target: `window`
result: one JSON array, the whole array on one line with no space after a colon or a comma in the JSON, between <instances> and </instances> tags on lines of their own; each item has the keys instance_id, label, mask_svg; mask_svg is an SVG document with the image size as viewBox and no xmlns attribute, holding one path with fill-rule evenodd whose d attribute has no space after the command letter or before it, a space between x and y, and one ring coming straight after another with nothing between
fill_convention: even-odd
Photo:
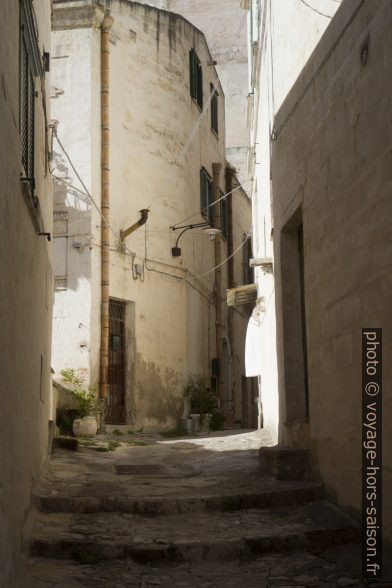
<instances>
[{"instance_id":1,"label":"window","mask_svg":"<svg viewBox=\"0 0 392 588\"><path fill-rule=\"evenodd\" d=\"M254 283L254 272L253 268L250 268L249 264L249 260L253 258L251 238L249 236L244 245L243 250L243 285ZM244 234L244 239L246 237Z\"/></svg>"},{"instance_id":2,"label":"window","mask_svg":"<svg viewBox=\"0 0 392 588\"><path fill-rule=\"evenodd\" d=\"M194 49L191 49L189 54L190 62L190 91L191 97L197 101L198 106L202 109L203 107L203 88L202 69L200 61Z\"/></svg>"},{"instance_id":3,"label":"window","mask_svg":"<svg viewBox=\"0 0 392 588\"><path fill-rule=\"evenodd\" d=\"M38 32L36 28L36 23L31 0L22 0L20 4L20 108L19 119L22 153L22 164L25 177L33 190L34 186L34 147L35 135L34 131L35 121L35 85L34 76L43 75L41 58L38 43Z\"/></svg>"},{"instance_id":4,"label":"window","mask_svg":"<svg viewBox=\"0 0 392 588\"><path fill-rule=\"evenodd\" d=\"M53 269L55 290L67 290L68 259L68 213L65 211L54 211L53 216Z\"/></svg>"},{"instance_id":5,"label":"window","mask_svg":"<svg viewBox=\"0 0 392 588\"><path fill-rule=\"evenodd\" d=\"M202 215L206 218L211 226L213 226L214 211L214 207L210 205L214 202L213 192L213 188L212 179L204 167L200 171L200 201L201 211Z\"/></svg>"},{"instance_id":6,"label":"window","mask_svg":"<svg viewBox=\"0 0 392 588\"><path fill-rule=\"evenodd\" d=\"M228 234L228 204L227 197L226 197L222 199L221 199L220 203L221 205L220 209L221 217L221 225L222 237L227 240ZM223 193L221 191L221 198L223 197Z\"/></svg>"},{"instance_id":7,"label":"window","mask_svg":"<svg viewBox=\"0 0 392 588\"><path fill-rule=\"evenodd\" d=\"M217 135L218 133L218 93L216 89L213 84L210 84L210 90L211 94L213 92L211 100L211 129L216 132Z\"/></svg>"}]
</instances>

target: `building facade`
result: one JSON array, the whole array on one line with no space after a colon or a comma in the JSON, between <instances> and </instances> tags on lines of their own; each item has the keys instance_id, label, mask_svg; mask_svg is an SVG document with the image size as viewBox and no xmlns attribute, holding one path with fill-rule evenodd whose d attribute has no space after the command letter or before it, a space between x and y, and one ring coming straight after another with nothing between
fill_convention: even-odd
<instances>
[{"instance_id":1,"label":"building facade","mask_svg":"<svg viewBox=\"0 0 392 588\"><path fill-rule=\"evenodd\" d=\"M389 2L347 0L343 4L277 114L275 121L276 140L272 148L272 169L276 290L277 338L282 443L310 447L314 471L324 482L331 497L360 519L362 503L362 421L367 419L362 415L362 328L382 328L384 354L383 377L384 385L383 414L390 414L392 407L388 391L391 367L387 359L391 345L391 321L390 296L392 252L391 245L392 177L391 162L391 105L392 81L391 66L392 44L391 38L392 12ZM383 448L383 496L389 496L392 488L392 426L385 418L381 435L376 442L377 451ZM392 544L392 514L390 501L386 500L383 506L383 537L390 549Z\"/></svg>"},{"instance_id":2,"label":"building facade","mask_svg":"<svg viewBox=\"0 0 392 588\"><path fill-rule=\"evenodd\" d=\"M390 142L391 50L391 8L388 2L375 3L370 0L345 0L340 7L321 1L311 8L288 2L280 13L278 3L253 4L259 34L252 72L255 90L251 103L255 149L253 199L254 237L256 276L259 296L264 298L264 318L260 337L261 391L265 423L280 444L311 448L312 474L324 481L328 496L360 520L361 512L362 429L361 360L362 328L384 328L384 349L390 349L389 327L391 319L388 297L392 256L390 228L391 191ZM391 426L383 421L383 491L391 493ZM385 543L391 546L390 505L383 505ZM390 398L384 394L384 411L390 411ZM388 382L390 367L388 363L384 369L384 382Z\"/></svg>"},{"instance_id":3,"label":"building facade","mask_svg":"<svg viewBox=\"0 0 392 588\"><path fill-rule=\"evenodd\" d=\"M173 12L181 14L204 33L213 59L216 61L216 67L225 96L226 156L230 165L236 169L237 175L245 191L249 194L250 190L250 175L248 167L248 154L250 143L249 133L247 129L248 60L247 25L247 12L243 10L238 0L225 0L223 11L220 3L212 3L207 0L167 0L167 8Z\"/></svg>"},{"instance_id":4,"label":"building facade","mask_svg":"<svg viewBox=\"0 0 392 588\"><path fill-rule=\"evenodd\" d=\"M262 316L260 323L259 384L264 428L268 429L276 443L279 438L279 408L278 373L276 347L276 316L275 305L276 297L274 267L274 245L273 186L271 182L271 154L275 115L324 32L338 6L328 0L317 0L317 12L296 0L288 0L283 3L255 0L249 3L248 29L249 49L250 92L248 98L248 120L252 147L250 151L248 164L253 178L251 188L253 227L252 241L254 258L262 265L255 266L255 280L257 284L260 312Z\"/></svg>"},{"instance_id":5,"label":"building facade","mask_svg":"<svg viewBox=\"0 0 392 588\"><path fill-rule=\"evenodd\" d=\"M50 341L52 306L51 244L47 238L52 230L52 181L49 169L49 105L47 99L50 90L47 69L50 47L50 2L45 0L16 2L8 0L2 6L5 16L0 25L0 60L2 87L0 105L1 132L0 137L0 265L2 272L0 299L1 396L2 400L0 438L2 462L0 477L0 585L5 586L21 586L19 557L21 547L22 529L29 506L32 486L47 455L50 399Z\"/></svg>"},{"instance_id":6,"label":"building facade","mask_svg":"<svg viewBox=\"0 0 392 588\"><path fill-rule=\"evenodd\" d=\"M189 374L203 375L220 398L219 409L225 410L223 370L215 370L218 363L222 364L226 332L224 301L227 273L228 236L227 231L228 198L209 206L226 192L226 179L224 95L203 34L181 16L145 4L112 0L106 4L110 17L108 72L109 112L108 139L110 209L109 214L109 318L108 381L106 423L156 429L175 427L183 410L183 386ZM55 286L53 364L57 378L61 369L74 367L89 384L102 388L102 297L103 201L101 168L102 160L102 35L105 12L96 2L59 2L54 5L53 34L53 78L52 101L53 117L58 121L55 145ZM213 241L203 231L211 225L223 228ZM204 111L212 86L217 89L213 101ZM250 226L250 207L244 225ZM127 236L120 232L134 226Z\"/></svg>"}]
</instances>

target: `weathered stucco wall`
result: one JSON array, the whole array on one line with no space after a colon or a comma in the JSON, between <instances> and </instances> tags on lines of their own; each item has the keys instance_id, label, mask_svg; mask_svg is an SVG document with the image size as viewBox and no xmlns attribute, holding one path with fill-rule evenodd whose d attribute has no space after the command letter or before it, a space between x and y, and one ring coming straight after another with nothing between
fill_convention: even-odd
<instances>
[{"instance_id":1,"label":"weathered stucco wall","mask_svg":"<svg viewBox=\"0 0 392 588\"><path fill-rule=\"evenodd\" d=\"M22 191L20 179L22 168L21 143L19 129L19 2L7 0L1 4L3 17L0 24L0 75L1 79L0 120L0 264L2 277L0 283L0 342L1 376L0 448L1 460L0 485L0 585L6 587L21 587L21 565L18 561L21 547L22 528L30 501L32 484L36 480L40 466L47 455L50 382L50 342L52 297L51 248L46 238L37 235L37 225ZM35 104L36 123L35 160L36 195L39 199L44 230L52 232L52 199L50 174L45 173L44 124L40 83L36 77L35 84L38 95ZM37 0L34 4L38 23L40 52L50 50L50 3L43 0ZM50 91L47 74L45 80L46 93Z\"/></svg>"},{"instance_id":2,"label":"weathered stucco wall","mask_svg":"<svg viewBox=\"0 0 392 588\"><path fill-rule=\"evenodd\" d=\"M202 166L212 175L212 162L221 162L220 189L225 189L224 94L219 85L219 136L211 132L209 115L203 118L198 131L186 152L183 148L200 117L200 110L189 94L189 50L194 47L202 63L204 96L206 102L211 82L216 79L215 68L207 65L210 55L203 35L182 17L138 3L110 1L107 5L114 19L110 37L110 199L110 296L133 304L134 325L127 323L128 348L132 348L127 369L127 422L136 426L157 427L173 426L182 411L182 388L184 377L192 372L209 376L209 359L215 356L215 309L213 295L214 271L202 276L215 266L214 245L200 229L186 232L181 238L182 257L172 258L171 250L179 233L171 231L171 224L201 222L199 173ZM56 294L54 352L56 373L66 365L87 373L92 384L98 384L100 304L100 219L57 147L56 164L60 164L64 176L69 179L56 187L56 207L66 198L68 214L68 289ZM54 118L59 119L58 134L98 206L100 202L99 179L99 35L99 7L89 14L89 27L81 28L84 13L62 3L55 10L53 42L57 57L53 64L53 76L58 96L53 99ZM125 252L119 246L119 232L138 220L141 208L150 208L149 222L127 238ZM227 244L222 242L222 259L226 258ZM62 342L65 335L70 341L65 352ZM76 251L72 244L76 241L82 244Z\"/></svg>"},{"instance_id":3,"label":"weathered stucco wall","mask_svg":"<svg viewBox=\"0 0 392 588\"><path fill-rule=\"evenodd\" d=\"M329 494L343 506L358 515L361 507L361 328L366 327L383 327L384 362L383 375L385 389L383 411L388 416L392 409L389 385L391 378L391 321L390 302L392 253L391 248L392 179L391 148L392 39L391 34L392 13L390 1L348 0L343 4L276 117L277 140L274 144L272 173L274 198L276 285L282 429L282 441L294 444L311 444L314 467L326 484ZM293 230L302 222L304 238L304 282L309 394L309 422L291 422L287 412L300 409L300 397L293 399L290 384L300 368L300 361L292 343L292 330L298 305L289 286L298 280L298 268L294 262L289 268L287 260L296 246ZM383 496L390 496L392 484L392 426L389 418L383 420ZM384 537L390 544L392 537L392 514L390 501L385 500L383 509ZM364 66L361 62L361 48L367 39L370 57Z\"/></svg>"},{"instance_id":4,"label":"weathered stucco wall","mask_svg":"<svg viewBox=\"0 0 392 588\"><path fill-rule=\"evenodd\" d=\"M249 21L251 92L249 99L249 120L252 148L249 159L249 165L254 174L251 192L253 213L253 253L256 258L274 258L273 244L274 222L272 211L273 192L271 188L271 139L275 115L330 21L325 15L333 15L339 5L328 0L318 0L316 8L318 12L295 0L286 0L282 2L263 2L259 10L258 3L254 0ZM279 409L277 364L276 357L276 327L274 274L266 273L260 268L255 268L255 279L258 286L258 296L263 297L266 311L261 328L261 376L260 391L263 407L264 427L269 430L275 440L278 440Z\"/></svg>"},{"instance_id":5,"label":"weathered stucco wall","mask_svg":"<svg viewBox=\"0 0 392 588\"><path fill-rule=\"evenodd\" d=\"M212 58L217 61L217 70L225 95L226 115L225 119L226 127L226 155L228 162L238 170L238 176L245 189L249 194L250 184L250 177L248 172L247 161L249 146L249 133L247 126L248 60L247 29L247 13L241 9L240 0L225 0L223 8L222 3L205 0L168 0L168 9L185 17L204 33L211 52Z\"/></svg>"}]
</instances>

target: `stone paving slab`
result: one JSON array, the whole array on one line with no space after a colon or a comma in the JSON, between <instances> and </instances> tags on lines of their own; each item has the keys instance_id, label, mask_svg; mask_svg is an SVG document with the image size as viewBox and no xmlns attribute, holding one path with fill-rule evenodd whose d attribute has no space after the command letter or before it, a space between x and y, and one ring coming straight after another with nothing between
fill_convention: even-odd
<instances>
[{"instance_id":1,"label":"stone paving slab","mask_svg":"<svg viewBox=\"0 0 392 588\"><path fill-rule=\"evenodd\" d=\"M359 540L360 534L358 524L327 502L321 501L292 506L287 506L222 513L204 513L180 515L136 515L120 513L103 513L87 515L57 513L39 514L30 542L32 554L47 557L67 557L81 559L85 556L106 559L132 557L141 561L151 561L163 559L177 560L229 559L272 550L290 550L300 545L304 548L311 544L321 546Z\"/></svg>"},{"instance_id":2,"label":"stone paving slab","mask_svg":"<svg viewBox=\"0 0 392 588\"><path fill-rule=\"evenodd\" d=\"M165 565L142 566L130 560L118 561L107 561L97 565L81 565L74 562L31 558L28 564L26 585L30 588L109 588L151 588L155 586L166 588L280 588L288 587L303 588L335 588L344 587L371 588L375 586L387 588L392 586L386 576L383 584L363 584L360 578L361 570L361 556L360 545L346 545L326 550L321 554L312 554L301 551L281 554L268 554L251 561L209 562L185 563Z\"/></svg>"}]
</instances>

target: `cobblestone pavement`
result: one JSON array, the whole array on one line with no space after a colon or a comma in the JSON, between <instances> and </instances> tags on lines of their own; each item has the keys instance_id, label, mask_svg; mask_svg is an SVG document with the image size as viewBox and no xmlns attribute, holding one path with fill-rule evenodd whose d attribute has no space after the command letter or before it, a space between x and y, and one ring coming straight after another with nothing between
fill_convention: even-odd
<instances>
[{"instance_id":1,"label":"cobblestone pavement","mask_svg":"<svg viewBox=\"0 0 392 588\"><path fill-rule=\"evenodd\" d=\"M203 437L167 440L157 435L120 435L100 436L78 452L56 451L35 491L36 511L32 513L26 533L30 554L26 566L26 588L99 588L196 587L259 588L361 586L358 525L337 509L323 500L322 485L310 481L282 482L261 475L258 464L258 448L270 444L270 439L262 432L231 431ZM107 448L109 441L120 443L113 451L96 451L101 447ZM125 475L118 466L132 467ZM392 587L392 581L383 585Z\"/></svg>"}]
</instances>

